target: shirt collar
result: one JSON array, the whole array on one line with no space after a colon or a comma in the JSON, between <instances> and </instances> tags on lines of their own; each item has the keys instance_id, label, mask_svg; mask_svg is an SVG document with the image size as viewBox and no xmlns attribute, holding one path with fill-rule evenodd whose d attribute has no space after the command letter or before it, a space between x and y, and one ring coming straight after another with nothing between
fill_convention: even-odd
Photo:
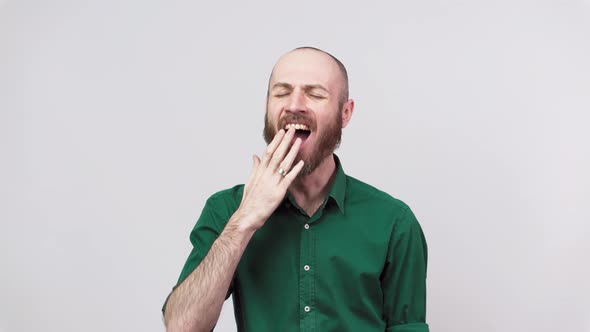
<instances>
[{"instance_id":1,"label":"shirt collar","mask_svg":"<svg viewBox=\"0 0 590 332\"><path fill-rule=\"evenodd\" d=\"M346 190L346 175L342 167L339 159L337 155L333 154L336 166L336 172L333 184L328 195L330 197L335 201L339 208L342 213L344 213L344 202Z\"/></svg>"},{"instance_id":2,"label":"shirt collar","mask_svg":"<svg viewBox=\"0 0 590 332\"><path fill-rule=\"evenodd\" d=\"M334 180L331 187L327 197L328 199L332 198L339 208L342 213L344 213L344 203L346 191L346 187L347 177L344 172L339 159L337 155L333 154L336 166ZM288 190L283 201L283 202L287 201L296 206L297 205Z\"/></svg>"}]
</instances>

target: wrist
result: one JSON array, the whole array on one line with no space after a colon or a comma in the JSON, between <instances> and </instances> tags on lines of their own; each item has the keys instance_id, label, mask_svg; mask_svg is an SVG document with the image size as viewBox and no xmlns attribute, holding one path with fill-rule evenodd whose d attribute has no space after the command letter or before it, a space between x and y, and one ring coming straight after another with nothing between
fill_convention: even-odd
<instances>
[{"instance_id":1,"label":"wrist","mask_svg":"<svg viewBox=\"0 0 590 332\"><path fill-rule=\"evenodd\" d=\"M230 220L228 224L232 224L233 228L238 232L242 234L252 234L258 230L263 223L259 217L254 214L239 207Z\"/></svg>"}]
</instances>

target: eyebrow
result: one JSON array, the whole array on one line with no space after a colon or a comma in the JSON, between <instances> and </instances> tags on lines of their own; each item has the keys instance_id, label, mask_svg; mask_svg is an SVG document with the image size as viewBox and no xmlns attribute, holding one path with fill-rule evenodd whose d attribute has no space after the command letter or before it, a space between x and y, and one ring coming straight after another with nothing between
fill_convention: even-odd
<instances>
[{"instance_id":1,"label":"eyebrow","mask_svg":"<svg viewBox=\"0 0 590 332\"><path fill-rule=\"evenodd\" d=\"M325 91L327 93L329 93L329 90L320 84L306 84L308 85L304 85L303 89L306 91L317 89ZM283 82L276 82L272 87L273 90L277 88L286 88L292 90L293 86L291 84Z\"/></svg>"}]
</instances>

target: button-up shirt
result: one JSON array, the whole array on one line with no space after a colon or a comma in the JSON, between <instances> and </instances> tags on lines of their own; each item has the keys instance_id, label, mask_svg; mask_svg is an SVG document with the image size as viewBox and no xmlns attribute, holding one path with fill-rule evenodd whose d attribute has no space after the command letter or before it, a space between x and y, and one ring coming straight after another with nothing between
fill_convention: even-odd
<instances>
[{"instance_id":1,"label":"button-up shirt","mask_svg":"<svg viewBox=\"0 0 590 332\"><path fill-rule=\"evenodd\" d=\"M237 267L228 294L232 294L238 331L273 332L307 331L404 332L428 332L428 326L425 322L426 291L427 247L422 230L415 216L405 203L371 186L345 174L338 158L334 155L336 166L335 176L328 195L318 210L310 217L289 194L262 227L253 235ZM177 286L197 267L240 204L244 186L239 185L212 195L208 200L190 236L193 247L178 280Z\"/></svg>"}]
</instances>

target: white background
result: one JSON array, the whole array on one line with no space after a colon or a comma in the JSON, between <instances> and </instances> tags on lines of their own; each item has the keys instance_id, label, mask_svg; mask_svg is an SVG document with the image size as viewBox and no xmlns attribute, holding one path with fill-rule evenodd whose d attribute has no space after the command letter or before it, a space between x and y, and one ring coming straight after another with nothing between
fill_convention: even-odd
<instances>
[{"instance_id":1,"label":"white background","mask_svg":"<svg viewBox=\"0 0 590 332\"><path fill-rule=\"evenodd\" d=\"M345 171L400 198L414 208L429 243L428 318L432 332L590 331L590 1L558 0L343 2L282 2L114 1L2 1L0 8L0 331L164 331L159 311L190 250L188 236L208 195L246 180L251 164L251 154L263 151L262 132L266 83L273 64L280 55L295 47L307 45L323 48L340 58L348 67L356 110L339 151ZM231 302L227 301L217 331L235 331Z\"/></svg>"}]
</instances>

